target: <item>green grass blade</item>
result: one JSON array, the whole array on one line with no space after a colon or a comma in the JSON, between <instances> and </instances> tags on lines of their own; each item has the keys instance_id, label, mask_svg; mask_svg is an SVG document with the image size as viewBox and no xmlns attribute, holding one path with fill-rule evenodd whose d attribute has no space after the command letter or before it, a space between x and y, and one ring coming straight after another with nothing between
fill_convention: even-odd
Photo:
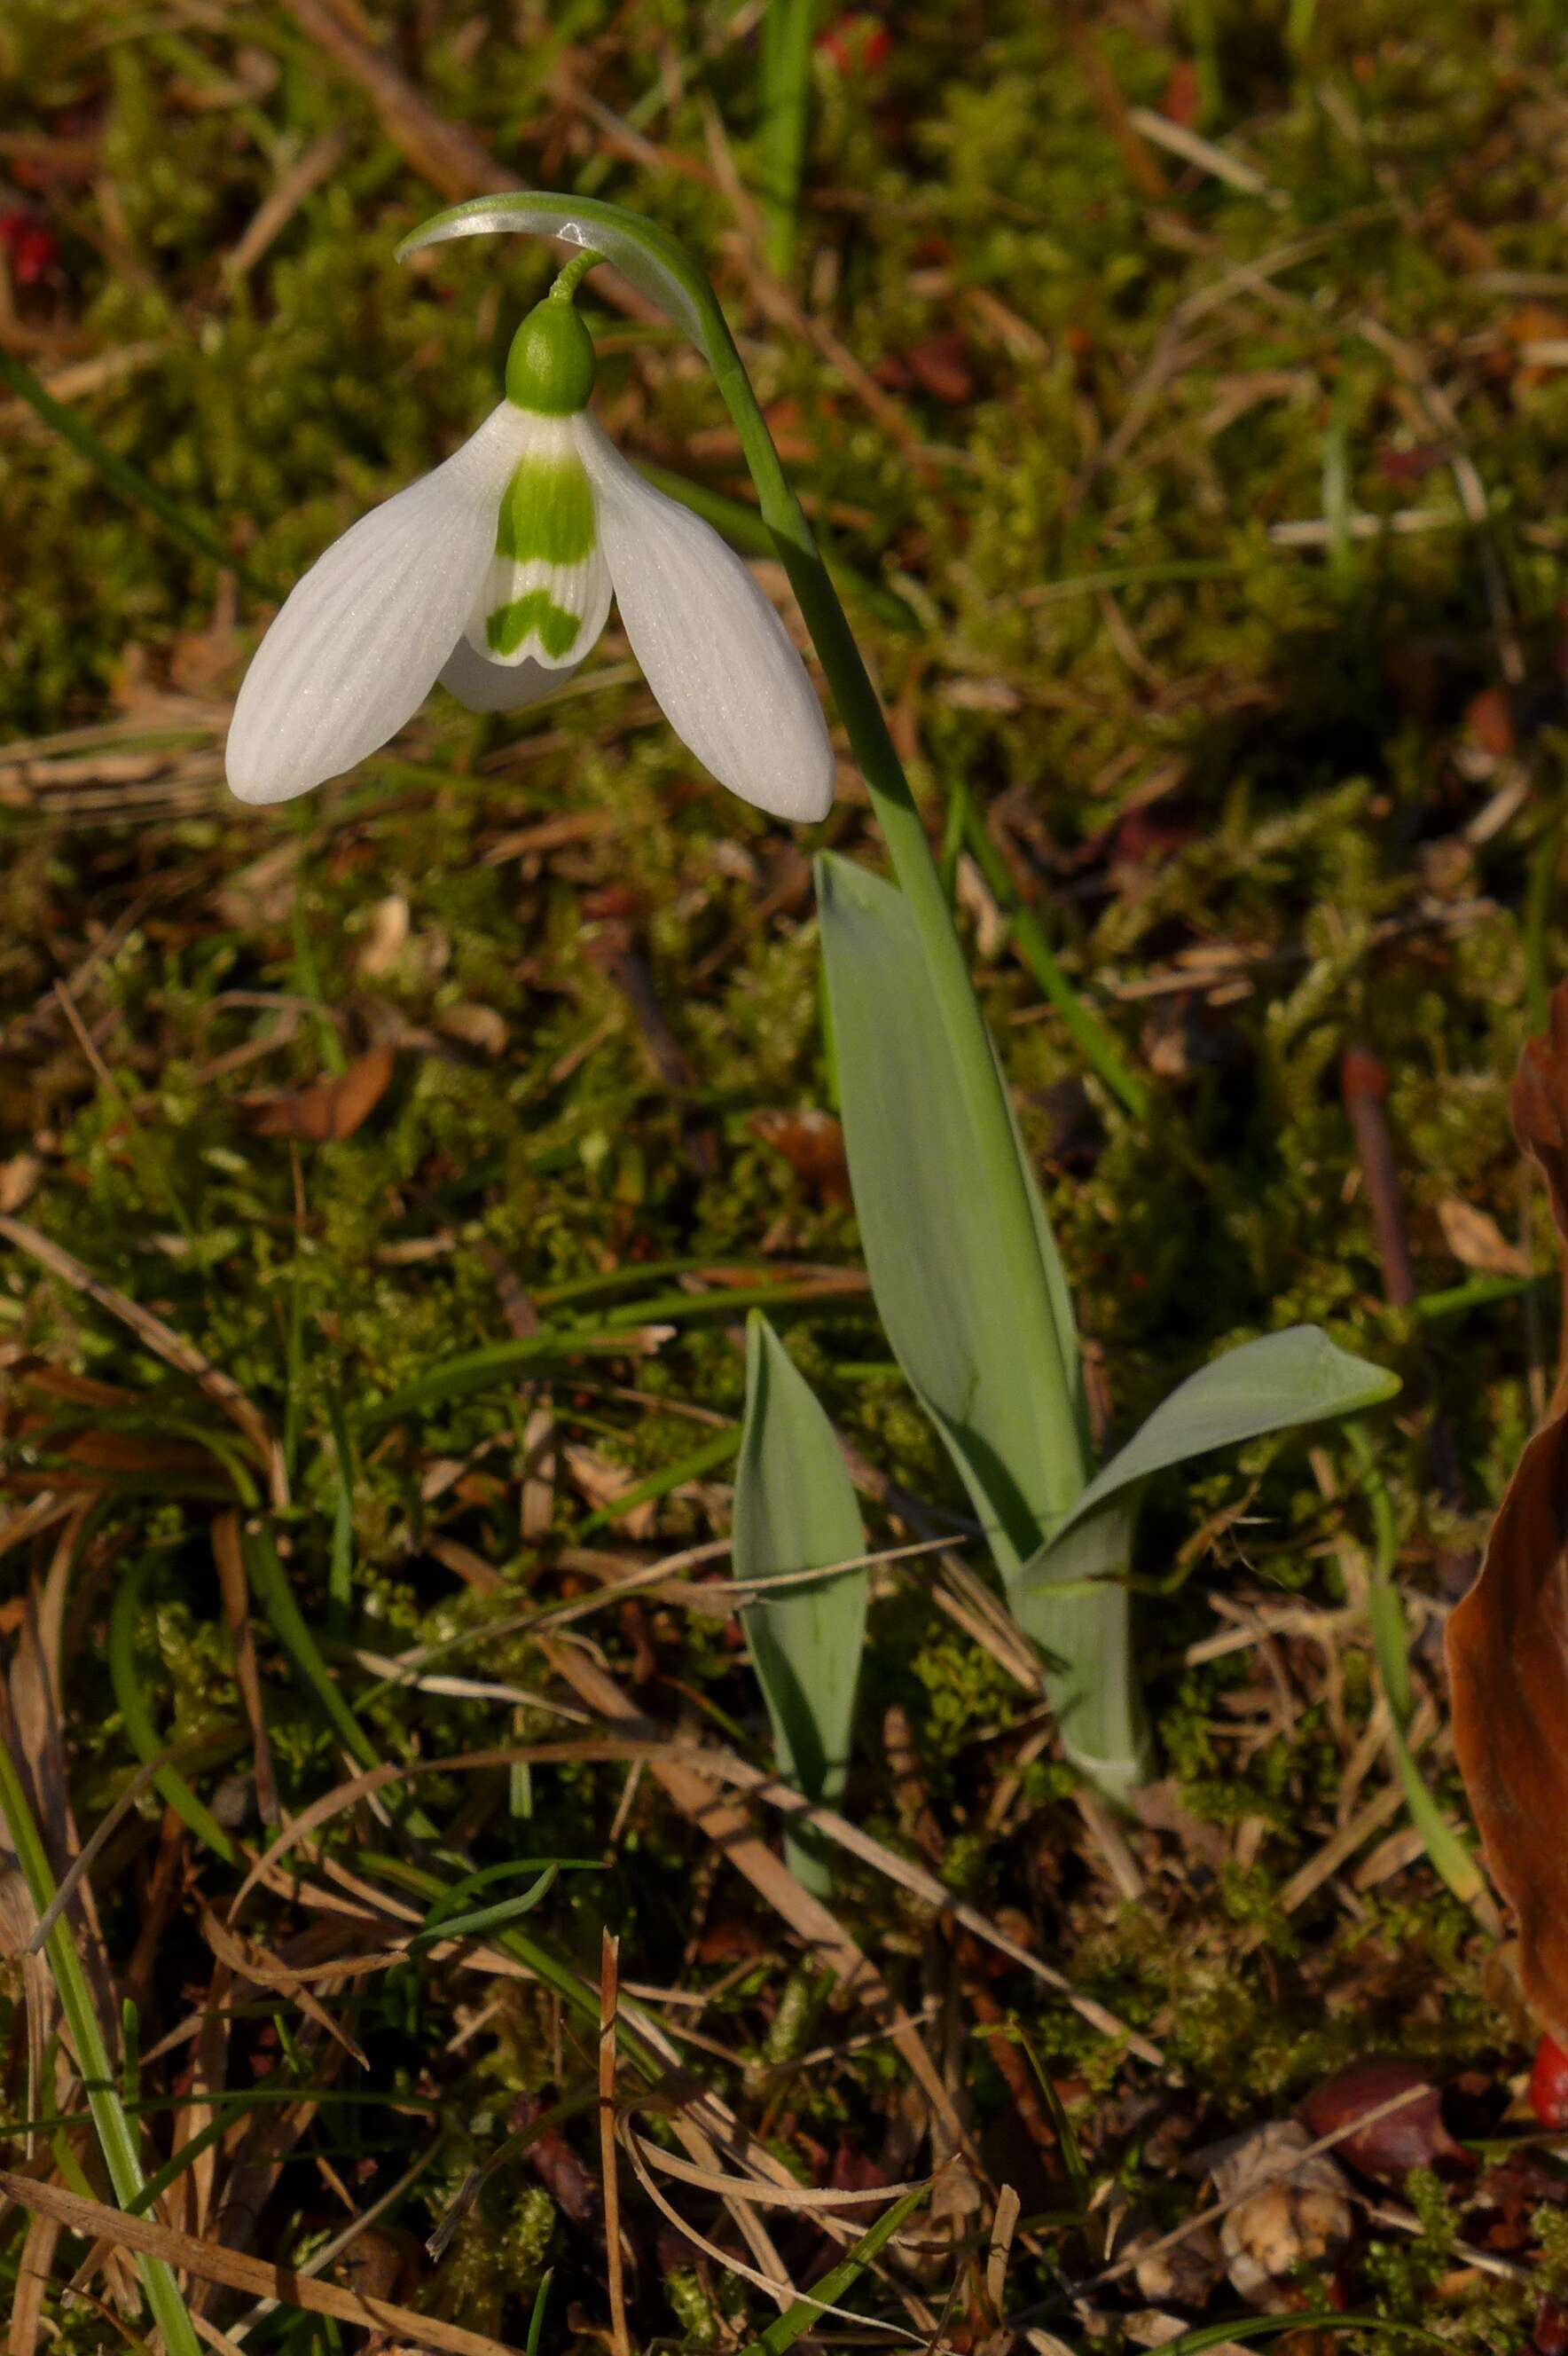
<instances>
[{"instance_id":1,"label":"green grass blade","mask_svg":"<svg viewBox=\"0 0 1568 2356\"><path fill-rule=\"evenodd\" d=\"M278 594L276 587L258 575L208 530L207 526L156 487L141 470L112 451L77 412L56 400L23 360L0 350L0 380L9 384L37 415L91 465L104 481L126 501L153 514L172 536L237 576L258 594L270 598Z\"/></svg>"},{"instance_id":2,"label":"green grass blade","mask_svg":"<svg viewBox=\"0 0 1568 2356\"><path fill-rule=\"evenodd\" d=\"M478 1936L500 1927L528 1912L547 1896L559 1879L560 1867L550 1860L525 1891L487 1907L461 1912L452 1911L450 1897L432 1907L425 1924L410 1943L409 1953L413 1957L435 1941Z\"/></svg>"},{"instance_id":3,"label":"green grass blade","mask_svg":"<svg viewBox=\"0 0 1568 2356\"><path fill-rule=\"evenodd\" d=\"M1414 1706L1408 1664L1408 1629L1393 1577L1397 1550L1397 1534L1392 1502L1376 1466L1370 1440L1359 1426L1351 1424L1348 1433L1372 1512L1374 1546L1368 1587L1368 1616L1375 1658L1390 1717L1390 1745L1412 1820L1420 1833L1433 1867L1460 1902L1473 1908L1486 1894L1486 1882L1467 1842L1448 1823L1428 1788L1409 1746L1408 1730Z\"/></svg>"},{"instance_id":4,"label":"green grass blade","mask_svg":"<svg viewBox=\"0 0 1568 2356\"><path fill-rule=\"evenodd\" d=\"M1062 969L1037 916L1020 900L1006 863L989 830L983 812L962 779L953 787L960 810L965 839L987 887L1002 909L1020 958L1057 1012L1083 1059L1133 1118L1147 1119L1151 1096L1144 1081L1132 1070L1112 1033L1076 992Z\"/></svg>"},{"instance_id":5,"label":"green grass blade","mask_svg":"<svg viewBox=\"0 0 1568 2356\"><path fill-rule=\"evenodd\" d=\"M657 1501L677 1488L730 1462L741 1445L741 1432L735 1428L724 1430L592 1514L578 1527L576 1536L580 1538L615 1523L644 1504Z\"/></svg>"},{"instance_id":6,"label":"green grass blade","mask_svg":"<svg viewBox=\"0 0 1568 2356\"><path fill-rule=\"evenodd\" d=\"M817 0L767 0L763 19L761 60L762 133L761 137L762 191L766 227L766 252L770 266L780 276L787 275L794 259L800 189L809 128L812 50Z\"/></svg>"},{"instance_id":7,"label":"green grass blade","mask_svg":"<svg viewBox=\"0 0 1568 2356\"><path fill-rule=\"evenodd\" d=\"M48 1933L45 1952L74 2049L89 2105L116 2201L128 2210L142 2190L144 2179L136 2141L117 2089L67 1910ZM0 1809L36 1911L41 1918L56 1894L55 1879L6 1739L0 1739ZM199 2356L199 2343L173 2273L165 2262L141 2254L136 2265L169 2356Z\"/></svg>"},{"instance_id":8,"label":"green grass blade","mask_svg":"<svg viewBox=\"0 0 1568 2356\"><path fill-rule=\"evenodd\" d=\"M818 2280L815 2292L799 2298L742 2351L742 2356L781 2356L820 2323L824 2308L838 2304L891 2237L929 2196L929 2187L922 2187L901 2198L879 2218L839 2264Z\"/></svg>"},{"instance_id":9,"label":"green grass blade","mask_svg":"<svg viewBox=\"0 0 1568 2356\"><path fill-rule=\"evenodd\" d=\"M1391 2321L1374 2315L1326 2310L1289 2315L1260 2316L1199 2327L1162 2345L1162 2356L1204 2356L1204 2352L1232 2340L1242 2342L1273 2338L1285 2333L1360 2330L1420 2340L1438 2348L1449 2348L1451 2341L1419 2326Z\"/></svg>"},{"instance_id":10,"label":"green grass blade","mask_svg":"<svg viewBox=\"0 0 1568 2356\"><path fill-rule=\"evenodd\" d=\"M301 1681L353 1759L363 1768L372 1769L380 1763L378 1752L333 1678L290 1588L269 1528L263 1525L245 1531L242 1541L243 1560L258 1607L267 1620Z\"/></svg>"},{"instance_id":11,"label":"green grass blade","mask_svg":"<svg viewBox=\"0 0 1568 2356\"><path fill-rule=\"evenodd\" d=\"M733 1526L733 1570L749 1581L853 1560L867 1551L863 1526L839 1445L827 1416L761 1312L753 1311L748 1323L746 1412L737 1470ZM809 1799L836 1803L845 1781L864 1635L869 1579L863 1568L793 1588L746 1606L741 1616L771 1723L781 1772ZM790 1868L805 1887L825 1896L832 1884L829 1855L805 1833L785 1837Z\"/></svg>"},{"instance_id":12,"label":"green grass blade","mask_svg":"<svg viewBox=\"0 0 1568 2356\"><path fill-rule=\"evenodd\" d=\"M135 1629L149 1565L144 1558L120 1574L110 1617L108 1660L114 1694L131 1746L144 1766L160 1756L165 1750L148 1708L135 1659ZM228 1865L239 1863L240 1853L233 1841L175 1767L161 1766L154 1780L157 1793L197 1837Z\"/></svg>"},{"instance_id":13,"label":"green grass blade","mask_svg":"<svg viewBox=\"0 0 1568 2356\"><path fill-rule=\"evenodd\" d=\"M624 1353L627 1346L625 1333L607 1334L596 1330L580 1333L549 1330L455 1355L364 1410L355 1419L359 1428L367 1430L445 1405L504 1383L522 1370L562 1362L575 1353L613 1348Z\"/></svg>"}]
</instances>

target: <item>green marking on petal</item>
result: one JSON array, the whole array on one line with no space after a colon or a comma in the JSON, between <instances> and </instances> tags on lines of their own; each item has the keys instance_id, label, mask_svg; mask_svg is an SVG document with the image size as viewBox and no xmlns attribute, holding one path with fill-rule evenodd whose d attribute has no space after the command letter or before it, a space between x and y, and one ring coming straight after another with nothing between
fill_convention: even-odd
<instances>
[{"instance_id":1,"label":"green marking on petal","mask_svg":"<svg viewBox=\"0 0 1568 2356\"><path fill-rule=\"evenodd\" d=\"M585 470L574 454L524 458L515 469L501 500L496 546L496 556L520 563L539 560L564 567L580 563L592 554L598 540L592 492Z\"/></svg>"},{"instance_id":2,"label":"green marking on petal","mask_svg":"<svg viewBox=\"0 0 1568 2356\"><path fill-rule=\"evenodd\" d=\"M492 651L502 658L513 656L534 631L549 657L558 660L567 656L581 630L581 618L558 606L545 589L536 589L490 613L485 625L486 640Z\"/></svg>"}]
</instances>

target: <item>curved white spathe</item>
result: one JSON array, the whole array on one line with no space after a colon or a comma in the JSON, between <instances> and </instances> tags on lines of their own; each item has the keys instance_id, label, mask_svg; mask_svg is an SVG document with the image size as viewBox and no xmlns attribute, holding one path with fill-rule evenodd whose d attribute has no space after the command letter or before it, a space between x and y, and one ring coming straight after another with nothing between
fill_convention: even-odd
<instances>
[{"instance_id":1,"label":"curved white spathe","mask_svg":"<svg viewBox=\"0 0 1568 2356\"><path fill-rule=\"evenodd\" d=\"M656 700L680 740L723 786L765 811L800 823L826 817L833 798L835 759L817 696L782 622L740 559L709 526L644 481L586 413L577 423L578 449L595 492L601 539L627 637Z\"/></svg>"},{"instance_id":2,"label":"curved white spathe","mask_svg":"<svg viewBox=\"0 0 1568 2356\"><path fill-rule=\"evenodd\" d=\"M269 630L242 682L228 740L225 768L231 791L248 804L279 804L341 774L384 744L411 717L447 663L469 618L492 557L499 503L519 453L520 414L503 402L449 460L353 525L296 584Z\"/></svg>"},{"instance_id":3,"label":"curved white spathe","mask_svg":"<svg viewBox=\"0 0 1568 2356\"><path fill-rule=\"evenodd\" d=\"M439 675L439 682L472 712L500 712L522 709L559 689L581 666L551 669L528 657L518 662L501 662L478 652L467 637L460 638Z\"/></svg>"}]
</instances>

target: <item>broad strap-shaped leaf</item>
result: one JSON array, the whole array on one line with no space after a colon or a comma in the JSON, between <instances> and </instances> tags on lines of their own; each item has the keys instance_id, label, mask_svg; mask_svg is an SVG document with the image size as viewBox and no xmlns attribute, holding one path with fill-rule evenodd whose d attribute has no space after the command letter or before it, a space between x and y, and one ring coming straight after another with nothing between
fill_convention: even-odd
<instances>
[{"instance_id":1,"label":"broad strap-shaped leaf","mask_svg":"<svg viewBox=\"0 0 1568 2356\"><path fill-rule=\"evenodd\" d=\"M880 1314L897 1359L951 1451L1009 1587L1047 1526L1082 1486L1083 1462L1051 1462L1042 1401L1067 1394L1072 1424L1082 1430L1080 1376L1070 1299L1034 1177L1019 1148L1035 1215L1035 1249L1019 1267L1005 1258L976 1166L958 1081L914 921L900 891L852 863L827 855L817 861L817 892L841 1112L861 1240Z\"/></svg>"},{"instance_id":2,"label":"broad strap-shaped leaf","mask_svg":"<svg viewBox=\"0 0 1568 2356\"><path fill-rule=\"evenodd\" d=\"M736 1474L733 1518L733 1567L741 1580L764 1580L857 1560L866 1551L863 1526L841 1450L825 1411L761 1312L753 1311L748 1327L746 1410ZM772 1724L779 1769L808 1799L832 1801L840 1794L848 1756L867 1606L867 1573L863 1567L780 1589L744 1606L741 1621ZM806 1832L785 1840L790 1868L808 1889L822 1896L831 1886L828 1855Z\"/></svg>"},{"instance_id":3,"label":"broad strap-shaped leaf","mask_svg":"<svg viewBox=\"0 0 1568 2356\"><path fill-rule=\"evenodd\" d=\"M1039 1550L1013 1584L1009 1599L1014 1618L1046 1657L1045 1684L1067 1756L1115 1800L1124 1800L1148 1778L1150 1756L1147 1724L1134 1664L1129 1577L1140 1490L1136 1485L1071 1525L1053 1544Z\"/></svg>"},{"instance_id":4,"label":"broad strap-shaped leaf","mask_svg":"<svg viewBox=\"0 0 1568 2356\"><path fill-rule=\"evenodd\" d=\"M1181 1383L1087 1487L1055 1535L1023 1569L1017 1612L1021 1625L1039 1637L1049 1625L1069 1668L1088 1659L1083 1639L1091 1628L1104 1629L1104 1611L1093 1612L1095 1595L1117 1597L1124 1622L1127 1610L1125 1585L1139 1497L1145 1483L1155 1473L1208 1452L1274 1431L1360 1410L1388 1398L1400 1387L1397 1377L1341 1350L1317 1327L1296 1326L1232 1349ZM1086 1675L1054 1694L1068 1751L1104 1783L1127 1789L1139 1778L1144 1736L1138 1719Z\"/></svg>"},{"instance_id":5,"label":"broad strap-shaped leaf","mask_svg":"<svg viewBox=\"0 0 1568 2356\"><path fill-rule=\"evenodd\" d=\"M1194 1373L1177 1387L1084 1490L1068 1518L1052 1538L1052 1547L1110 1499L1160 1471L1218 1449L1275 1431L1362 1409L1393 1397L1400 1387L1399 1377L1340 1349L1317 1326L1300 1325L1239 1345ZM1041 1575L1038 1563L1027 1574L1033 1584Z\"/></svg>"}]
</instances>

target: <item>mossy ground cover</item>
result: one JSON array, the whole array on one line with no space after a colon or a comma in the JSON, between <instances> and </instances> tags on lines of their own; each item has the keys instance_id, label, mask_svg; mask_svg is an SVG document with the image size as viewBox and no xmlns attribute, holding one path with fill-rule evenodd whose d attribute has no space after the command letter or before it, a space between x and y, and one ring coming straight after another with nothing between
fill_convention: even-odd
<instances>
[{"instance_id":1,"label":"mossy ground cover","mask_svg":"<svg viewBox=\"0 0 1568 2356\"><path fill-rule=\"evenodd\" d=\"M1568 128L1555 7L1131 5L1065 16L1003 3L828 25L787 284L761 261L752 16L659 1L383 9L12 1L0 25L1 345L69 411L72 443L0 387L1 1284L11 1708L43 1806L85 1836L142 1762L178 1749L110 1836L82 1933L136 2019L144 2163L150 2174L210 2116L225 2137L181 2176L171 2220L297 2261L424 2161L357 2249L384 2293L519 2343L548 2266L547 2351L608 2323L594 2031L539 1954L595 1981L607 1925L625 1979L688 2071L804 2186L864 2188L967 2149L933 2205L926 2247L850 2295L912 2337L976 2348L1000 2329L986 2282L996 2187L1014 2185L1023 2222L1004 2312L1073 2348L1147 2341L1131 2277L1098 2280L1134 2225L1180 2222L1200 2196L1191 2155L1374 2049L1414 2056L1499 2120L1526 2050L1494 1935L1446 1892L1405 1826L1361 1612L1371 1525L1355 1458L1335 1433L1249 1451L1157 1488L1138 1568L1160 1776L1140 1820L1086 1820L1037 1697L970 1599L928 1556L879 1572L848 1813L1159 2051L1157 2062L876 1869L847 1860L834 1899L922 2035L965 2146L900 2049L631 1753L427 1774L318 1827L298 1883L281 1869L240 1927L264 1945L216 1955L210 1910L261 1849L255 1725L287 1817L378 1759L405 1764L583 1736L584 1661L627 1696L649 1739L765 1757L764 1716L723 1609L721 1558L618 1597L618 1581L723 1537L744 1296L771 1312L857 1455L877 1545L910 1536L901 1494L963 1540L962 1501L857 1282L858 1242L835 1151L804 850L697 774L658 718L613 627L598 657L554 702L515 720L476 721L439 695L389 752L292 811L238 809L221 786L221 742L247 652L277 595L335 533L446 453L494 400L511 328L549 281L528 241L391 259L485 150L518 183L609 195L686 236L713 271L800 491L848 571L846 595L938 836L957 779L1150 1097L1134 1119L1082 1065L947 826L957 899L1094 1355L1106 1426L1125 1430L1218 1346L1300 1319L1397 1369L1403 1398L1371 1429L1398 1522L1426 1774L1450 1815L1461 1810L1444 1726L1441 1620L1550 1380L1556 1323L1543 1224L1507 1130L1507 1075L1563 965L1560 800L1568 280L1560 229ZM1341 2294L1464 2350L1521 2348L1542 2294L1568 2272L1556 2177L1419 2179L1363 2206ZM769 2303L711 2252L758 2262L709 2190L665 2187L698 2244L627 2174L621 2189L632 2338L723 2349L762 2327ZM601 413L625 448L735 498L740 455L709 382L673 333L588 298L601 333ZM513 1922L357 1977L295 1973L405 1942L460 1858L577 1860ZM1358 1046L1384 1070L1415 1307L1390 1307L1366 1174L1339 1083ZM10 2116L78 2108L28 2085L22 1972L8 1980ZM767 2211L777 2255L799 2285L828 2264L820 2222ZM285 2307L245 2342L302 2351L357 2343ZM470 2170L534 2125L488 2176L438 2259L424 2249ZM43 2304L67 2349L118 2345L101 2308ZM853 775L819 840L876 862ZM12 2211L0 2266L12 2288L49 2260ZM57 2174L98 2187L91 2137L54 2129ZM636 2131L676 2150L667 2067ZM468 1910L516 1896L528 1874L475 1886ZM37 1730L39 1691L58 1680L58 1744Z\"/></svg>"}]
</instances>

